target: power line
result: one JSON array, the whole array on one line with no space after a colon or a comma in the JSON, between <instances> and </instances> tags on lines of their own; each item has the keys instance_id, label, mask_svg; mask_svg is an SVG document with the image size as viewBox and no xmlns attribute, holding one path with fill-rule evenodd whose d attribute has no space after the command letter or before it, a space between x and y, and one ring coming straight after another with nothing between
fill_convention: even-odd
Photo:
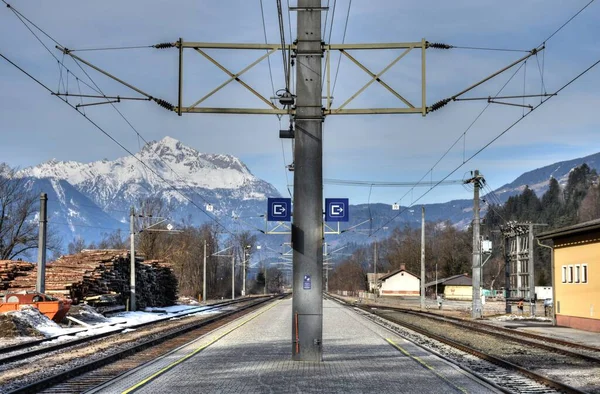
<instances>
[{"instance_id":1,"label":"power line","mask_svg":"<svg viewBox=\"0 0 600 394\"><path fill-rule=\"evenodd\" d=\"M260 4L262 20L263 30L265 42L266 45L267 43L267 36L265 19L264 12L263 4L263 0L260 0ZM273 77L271 64L270 60L270 56L268 56L267 59L268 65L271 84L272 88L272 93L274 97L275 95L275 90ZM265 51L268 52L268 50Z\"/></svg>"},{"instance_id":2,"label":"power line","mask_svg":"<svg viewBox=\"0 0 600 394\"><path fill-rule=\"evenodd\" d=\"M342 40L342 45L343 43L344 45L346 36L349 18L351 6L352 6L352 0L350 0L349 3L347 11ZM338 58L338 62L335 76L331 95L333 96L334 94L338 76L341 60L341 51Z\"/></svg>"},{"instance_id":3,"label":"power line","mask_svg":"<svg viewBox=\"0 0 600 394\"><path fill-rule=\"evenodd\" d=\"M74 224L62 222L58 222L50 220L47 222L50 224L62 225L67 226L81 227L98 229L109 230L124 230L125 228L126 227L120 228L113 228L97 226L78 224Z\"/></svg>"},{"instance_id":4,"label":"power line","mask_svg":"<svg viewBox=\"0 0 600 394\"><path fill-rule=\"evenodd\" d=\"M335 12L336 8L337 0L334 0L332 13L330 29L329 34L327 41L328 44L331 44L331 38L334 24ZM323 92L324 85L326 73L325 74L326 67L331 66L326 63L323 66L323 70L322 75L323 73L321 84L321 91ZM326 33L326 29L324 29L323 35L323 39L325 37ZM329 10L328 8L326 15L328 14ZM327 22L327 16L326 18L326 24ZM328 7L329 5L329 0L328 1Z\"/></svg>"},{"instance_id":5,"label":"power line","mask_svg":"<svg viewBox=\"0 0 600 394\"><path fill-rule=\"evenodd\" d=\"M75 52L75 51L79 52L90 51L97 51L118 50L122 50L139 49L154 48L154 45L146 45L142 46L131 46L111 47L107 47L89 48L73 49L69 49L70 52Z\"/></svg>"},{"instance_id":6,"label":"power line","mask_svg":"<svg viewBox=\"0 0 600 394\"><path fill-rule=\"evenodd\" d=\"M57 62L61 73L61 81L62 79L62 68L67 69L67 79L70 72L76 79L79 84L79 80L80 81L100 95L100 92L81 79L68 68L64 64L61 60L57 57L29 26L25 21L26 21L47 37L58 45L58 42L50 36L26 17L13 7L4 0L2 0L7 6L23 24L32 34L38 41L48 52Z\"/></svg>"},{"instance_id":7,"label":"power line","mask_svg":"<svg viewBox=\"0 0 600 394\"><path fill-rule=\"evenodd\" d=\"M461 49L472 50L491 51L512 52L523 52L527 53L531 51L529 50L513 49L501 48L479 47L461 46L457 46L451 45L450 47L453 49Z\"/></svg>"},{"instance_id":8,"label":"power line","mask_svg":"<svg viewBox=\"0 0 600 394\"><path fill-rule=\"evenodd\" d=\"M488 103L483 109L476 117L472 123L467 128L438 160L427 173L424 174L420 181L426 177L428 173L432 173L433 170L454 147L459 142L461 138L465 138L466 134L478 120L489 107L491 103L488 100ZM544 47L546 42L550 39L570 22L586 8L596 0L592 0L587 4L568 20L545 40L544 40L540 46ZM521 63L521 65L517 68L513 74L508 80L502 87L495 96L496 97L500 94L507 85L514 77L523 66L526 63ZM464 156L465 152L463 147L463 162L457 169L464 165L467 161ZM539 106L553 96L548 96L544 101L542 96ZM527 114L523 114L521 119L531 113L535 107L532 107ZM410 192L414 189L411 189L402 196L400 200L402 200ZM424 193L427 194L431 189ZM400 211L396 217L401 213ZM555 93L556 95L560 90ZM543 79L543 73L542 75L542 81ZM594 64L592 67L596 65ZM496 140L494 139L492 142ZM584 71L587 72L588 70Z\"/></svg>"},{"instance_id":9,"label":"power line","mask_svg":"<svg viewBox=\"0 0 600 394\"><path fill-rule=\"evenodd\" d=\"M283 13L282 9L281 0L277 0L277 6L279 27L281 43L281 48L283 63L284 74L285 80L286 92L289 92L289 87L290 83L289 79L290 75L289 68L285 46L285 29L283 19Z\"/></svg>"},{"instance_id":10,"label":"power line","mask_svg":"<svg viewBox=\"0 0 600 394\"><path fill-rule=\"evenodd\" d=\"M327 26L328 19L329 9L330 0L327 0L326 10L325 15L325 21L323 29L322 36L323 38L326 34Z\"/></svg>"},{"instance_id":11,"label":"power line","mask_svg":"<svg viewBox=\"0 0 600 394\"><path fill-rule=\"evenodd\" d=\"M20 20L53 57L58 61L56 57L49 49L29 27L21 18L25 19L43 34L59 46L63 47L59 42L20 13L15 9L9 6ZM148 142L112 102L107 99L107 101L129 126L137 136L139 141L140 137L147 145ZM81 70L94 85L97 88L95 89L83 81L88 86L103 96L106 97L104 93L83 67L75 59L74 61ZM157 158L175 175L181 180L185 179L172 169L172 167L160 156L156 155ZM150 169L151 168L127 150L130 154L144 165L144 172L146 172L146 167ZM203 196L193 190L191 191L201 198L205 203L210 204ZM166 183L191 202L192 200L186 197L171 184ZM200 208L200 210L213 220L217 221L209 215L206 211ZM67 68L59 60L59 64L63 66L67 70L67 74L71 71ZM162 180L165 181L165 179L157 175L156 171L150 170ZM67 103L67 100L62 100ZM76 110L80 111L75 107ZM85 113L82 115L86 116ZM195 203L193 205L197 206Z\"/></svg>"},{"instance_id":12,"label":"power line","mask_svg":"<svg viewBox=\"0 0 600 394\"><path fill-rule=\"evenodd\" d=\"M486 106L480 112L466 129L454 142L436 162L429 171L424 174L419 181L420 182L428 175L426 174L432 173L434 168L441 162L456 145L461 139L461 138L465 138L466 134L480 118L483 114L489 107L492 104L488 102ZM512 75L499 90L494 97L498 96L516 75L523 65L523 62L514 72ZM409 192L413 191L414 188L405 193L396 203L397 203L407 196ZM464 163L464 148L463 150L463 165Z\"/></svg>"},{"instance_id":13,"label":"power line","mask_svg":"<svg viewBox=\"0 0 600 394\"><path fill-rule=\"evenodd\" d=\"M553 94L544 99L543 101L535 106L527 113L515 121L499 134L463 162L444 177L440 182L445 180L465 164L471 160L506 133L541 106L553 97L554 97L563 90L600 63L600 59L599 59L564 85ZM372 236L396 218L409 207L406 207L371 234L370 236ZM437 183L416 199L411 205L412 206L437 186Z\"/></svg>"},{"instance_id":14,"label":"power line","mask_svg":"<svg viewBox=\"0 0 600 394\"><path fill-rule=\"evenodd\" d=\"M349 180L335 179L329 178L322 180L324 184L332 185L345 186L351 186L374 187L412 187L421 186L425 187L429 185L423 183L417 182L396 182L374 181L367 181ZM463 184L463 180L447 180L440 183L440 184L449 185Z\"/></svg>"},{"instance_id":15,"label":"power line","mask_svg":"<svg viewBox=\"0 0 600 394\"><path fill-rule=\"evenodd\" d=\"M549 40L561 30L590 5L596 0L591 0L583 7L555 31L547 38L541 43L543 44Z\"/></svg>"},{"instance_id":16,"label":"power line","mask_svg":"<svg viewBox=\"0 0 600 394\"><path fill-rule=\"evenodd\" d=\"M131 155L132 157L149 170L166 184L170 186L175 192L179 194L197 208L208 216L212 220L227 232L233 235L233 233L226 228L218 219L212 217L202 208L198 205L190 198L184 194L167 180L159 174L142 160L135 156L132 152L119 142L111 135L90 118L81 112L74 106L61 97L56 95L53 96L56 97L73 109L87 120L102 133L125 151ZM1 53L0 52L0 57L4 58L5 60L38 84L51 93L52 93L52 90L40 81L27 72L22 68Z\"/></svg>"}]
</instances>

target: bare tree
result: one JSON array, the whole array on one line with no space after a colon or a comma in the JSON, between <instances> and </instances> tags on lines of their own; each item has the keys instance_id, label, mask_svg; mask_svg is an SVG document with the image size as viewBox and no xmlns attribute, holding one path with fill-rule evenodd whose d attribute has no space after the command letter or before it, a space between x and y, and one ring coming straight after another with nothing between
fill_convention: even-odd
<instances>
[{"instance_id":1,"label":"bare tree","mask_svg":"<svg viewBox=\"0 0 600 394\"><path fill-rule=\"evenodd\" d=\"M39 210L39 196L28 188L27 180L16 176L17 169L9 167L6 163L0 163L0 259L11 259L29 256L32 251L38 247L39 227L35 217ZM48 231L47 236L47 247L52 250L58 248L60 241L55 233Z\"/></svg>"},{"instance_id":2,"label":"bare tree","mask_svg":"<svg viewBox=\"0 0 600 394\"><path fill-rule=\"evenodd\" d=\"M167 222L156 224L161 220L168 217L172 211L172 207L170 207L166 201L156 197L149 197L139 201L140 208L136 211L136 231L140 233L136 237L136 243L137 251L142 254L148 259L168 259L171 255L173 251L173 237L165 232L146 231L151 225L153 230L166 230Z\"/></svg>"},{"instance_id":3,"label":"bare tree","mask_svg":"<svg viewBox=\"0 0 600 394\"><path fill-rule=\"evenodd\" d=\"M363 266L355 260L350 259L338 265L333 271L329 279L329 289L334 291L338 290L357 291L366 289L366 272Z\"/></svg>"},{"instance_id":4,"label":"bare tree","mask_svg":"<svg viewBox=\"0 0 600 394\"><path fill-rule=\"evenodd\" d=\"M129 241L126 235L122 233L121 229L118 229L113 232L109 233L104 233L102 239L98 245L98 249L129 249Z\"/></svg>"},{"instance_id":5,"label":"bare tree","mask_svg":"<svg viewBox=\"0 0 600 394\"><path fill-rule=\"evenodd\" d=\"M70 255L75 254L81 252L81 250L86 249L86 245L84 239L80 237L75 237L68 245L67 249L67 253Z\"/></svg>"}]
</instances>

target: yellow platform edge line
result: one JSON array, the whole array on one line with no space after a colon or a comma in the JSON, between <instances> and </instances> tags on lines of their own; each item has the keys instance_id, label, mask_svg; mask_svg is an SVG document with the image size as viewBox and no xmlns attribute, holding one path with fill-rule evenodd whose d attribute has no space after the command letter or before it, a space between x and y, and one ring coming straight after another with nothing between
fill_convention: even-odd
<instances>
[{"instance_id":1,"label":"yellow platform edge line","mask_svg":"<svg viewBox=\"0 0 600 394\"><path fill-rule=\"evenodd\" d=\"M391 339L386 337L386 341L392 345L395 348L400 351L407 356L411 358L426 368L432 371L438 377L446 382L450 385L458 390L463 393L468 393L468 391L462 387L458 386L440 374L431 366L419 357L413 356L405 349Z\"/></svg>"},{"instance_id":2,"label":"yellow platform edge line","mask_svg":"<svg viewBox=\"0 0 600 394\"><path fill-rule=\"evenodd\" d=\"M272 305L256 314L250 318L247 319L236 326L216 337L209 342L201 346L190 353L175 361L156 372L152 375L148 377L131 387L122 392L122 394L129 394L142 387L159 376L163 374L184 361L195 355L235 330L261 315L269 310L273 308L284 300L280 300Z\"/></svg>"}]
</instances>

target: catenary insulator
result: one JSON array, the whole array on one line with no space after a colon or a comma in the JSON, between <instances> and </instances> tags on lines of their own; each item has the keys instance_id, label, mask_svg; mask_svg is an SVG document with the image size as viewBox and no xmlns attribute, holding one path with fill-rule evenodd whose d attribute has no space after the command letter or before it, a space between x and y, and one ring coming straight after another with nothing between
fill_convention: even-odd
<instances>
[{"instance_id":1,"label":"catenary insulator","mask_svg":"<svg viewBox=\"0 0 600 394\"><path fill-rule=\"evenodd\" d=\"M173 105L166 101L162 99L154 99L155 102L160 106L168 110L173 111L175 107Z\"/></svg>"},{"instance_id":2,"label":"catenary insulator","mask_svg":"<svg viewBox=\"0 0 600 394\"><path fill-rule=\"evenodd\" d=\"M451 99L444 99L435 103L429 108L429 112L432 112L437 110L441 108L451 101Z\"/></svg>"},{"instance_id":3,"label":"catenary insulator","mask_svg":"<svg viewBox=\"0 0 600 394\"><path fill-rule=\"evenodd\" d=\"M431 43L427 42L427 46L428 48L443 49L450 49L454 47L451 45L440 43Z\"/></svg>"},{"instance_id":4,"label":"catenary insulator","mask_svg":"<svg viewBox=\"0 0 600 394\"><path fill-rule=\"evenodd\" d=\"M155 45L152 47L159 49L163 49L170 48L175 46L175 44L171 43L160 43Z\"/></svg>"}]
</instances>

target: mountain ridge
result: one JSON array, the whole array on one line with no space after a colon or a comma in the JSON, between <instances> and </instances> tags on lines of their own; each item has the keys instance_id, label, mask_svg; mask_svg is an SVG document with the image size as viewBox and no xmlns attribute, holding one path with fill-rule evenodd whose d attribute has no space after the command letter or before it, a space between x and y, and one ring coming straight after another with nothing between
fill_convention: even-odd
<instances>
[{"instance_id":1,"label":"mountain ridge","mask_svg":"<svg viewBox=\"0 0 600 394\"><path fill-rule=\"evenodd\" d=\"M19 171L18 175L27 179L32 190L49 192L49 212L68 229L62 232L68 240L81 233L92 238L88 241L98 241L100 234L94 239L93 228L126 230L130 208L149 196L163 199L173 207L173 219L192 218L192 224L199 225L212 219L199 213L197 206L205 208L209 202L213 207L212 214L227 226L240 226L234 216L253 216L252 223L255 228L264 226L265 201L267 197L282 196L271 184L254 176L248 167L238 158L231 155L202 153L171 137L166 137L161 140L148 142L134 157L130 156L87 163L52 160ZM487 198L490 193L481 196L483 200L505 202L510 196L520 193L527 185L540 196L547 190L550 177L555 177L564 186L571 170L584 163L598 170L600 166L600 153L555 163L525 172L514 180L493 191L497 198ZM370 232L384 226L377 234L377 238L383 238L398 226L420 227L421 215L420 208L402 207L401 216L388 204L373 203L350 205L350 227L367 222L359 228ZM425 205L427 221L450 221L455 227L466 228L472 221L472 198ZM363 234L350 232L345 232L348 242L367 242ZM147 163L154 171L145 168L139 161ZM483 217L487 208L486 204L481 204Z\"/></svg>"}]
</instances>

